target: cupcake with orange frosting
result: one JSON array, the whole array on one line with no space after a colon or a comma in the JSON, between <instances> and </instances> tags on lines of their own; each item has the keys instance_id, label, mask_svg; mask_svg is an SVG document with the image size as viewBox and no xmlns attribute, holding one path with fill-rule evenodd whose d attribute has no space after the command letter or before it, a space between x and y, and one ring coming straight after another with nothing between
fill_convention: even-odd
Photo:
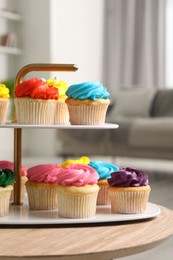
<instances>
[{"instance_id":1,"label":"cupcake with orange frosting","mask_svg":"<svg viewBox=\"0 0 173 260\"><path fill-rule=\"evenodd\" d=\"M0 85L0 124L4 124L6 122L7 112L9 104L9 97L10 99L9 89L5 86L7 85L1 84Z\"/></svg>"},{"instance_id":2,"label":"cupcake with orange frosting","mask_svg":"<svg viewBox=\"0 0 173 260\"><path fill-rule=\"evenodd\" d=\"M60 171L61 167L57 164L42 164L40 165L34 166L28 169L27 174L28 180L26 183L26 188L28 197L29 207L30 209L35 210L51 210L56 209L58 208L57 193L57 177Z\"/></svg>"},{"instance_id":3,"label":"cupcake with orange frosting","mask_svg":"<svg viewBox=\"0 0 173 260\"><path fill-rule=\"evenodd\" d=\"M9 169L4 169L0 168L0 217L2 217L8 215L9 211L10 198L12 190L13 190L13 184L15 179L14 174L14 172Z\"/></svg>"},{"instance_id":4,"label":"cupcake with orange frosting","mask_svg":"<svg viewBox=\"0 0 173 260\"><path fill-rule=\"evenodd\" d=\"M30 79L25 81L17 85L14 92L15 94L14 104L15 104L16 117L17 123L22 124L38 124L49 125L54 124L54 120L56 109L56 101L58 98L58 89L52 86L51 87L47 85L47 83L43 80L39 78L32 78Z\"/></svg>"},{"instance_id":5,"label":"cupcake with orange frosting","mask_svg":"<svg viewBox=\"0 0 173 260\"><path fill-rule=\"evenodd\" d=\"M108 106L110 104L109 95L109 94L106 87L104 87L101 83L97 82L89 81L90 82L85 82L69 86L68 91L67 89L66 95L69 97L66 99L66 103L68 106L70 118L70 123L73 125L100 125L105 123L105 119Z\"/></svg>"},{"instance_id":6,"label":"cupcake with orange frosting","mask_svg":"<svg viewBox=\"0 0 173 260\"><path fill-rule=\"evenodd\" d=\"M81 164L69 164L66 168L61 170L57 176L57 181L58 185L57 189L58 199L58 208L59 216L67 218L88 218L94 216L96 212L96 202L99 189L97 182L99 177L97 172L91 167L87 165Z\"/></svg>"},{"instance_id":7,"label":"cupcake with orange frosting","mask_svg":"<svg viewBox=\"0 0 173 260\"><path fill-rule=\"evenodd\" d=\"M21 176L21 199L23 202L24 198L25 192L26 191L25 186L26 181L28 180L27 177L27 167L24 165L22 165L21 170L21 174L20 172ZM5 168L12 170L10 171L14 171L14 163L10 161L6 160L1 160L0 163L0 168L3 169L7 169ZM10 200L14 201L13 200L13 194L12 192Z\"/></svg>"},{"instance_id":8,"label":"cupcake with orange frosting","mask_svg":"<svg viewBox=\"0 0 173 260\"><path fill-rule=\"evenodd\" d=\"M59 95L57 100L56 101L56 110L55 115L54 124L58 125L62 125L69 124L69 114L67 105L65 102L65 101L67 97L65 94L68 88L67 84L65 81L59 80L55 78L50 78L46 80L46 82L50 87L52 86L58 89Z\"/></svg>"},{"instance_id":9,"label":"cupcake with orange frosting","mask_svg":"<svg viewBox=\"0 0 173 260\"><path fill-rule=\"evenodd\" d=\"M97 199L97 205L109 205L110 203L110 201L108 193L108 189L109 185L107 179L110 178L112 172L115 172L119 170L119 167L113 164L101 161L96 160L90 162L89 165L90 166L96 170L98 172L99 176L98 184L100 188Z\"/></svg>"},{"instance_id":10,"label":"cupcake with orange frosting","mask_svg":"<svg viewBox=\"0 0 173 260\"><path fill-rule=\"evenodd\" d=\"M109 187L108 190L109 195L111 202L111 209L113 213L129 214L144 213L147 207L147 205L151 188L150 189L148 178L148 174L145 172L138 169L133 168L129 167L125 167L127 168L122 168L115 172L112 172L110 178L108 178Z\"/></svg>"}]
</instances>

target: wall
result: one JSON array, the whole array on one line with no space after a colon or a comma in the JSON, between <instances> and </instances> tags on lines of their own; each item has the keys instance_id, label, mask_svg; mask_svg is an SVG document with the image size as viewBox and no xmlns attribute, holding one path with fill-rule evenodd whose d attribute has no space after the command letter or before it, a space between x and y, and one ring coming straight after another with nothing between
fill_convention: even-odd
<instances>
[{"instance_id":1,"label":"wall","mask_svg":"<svg viewBox=\"0 0 173 260\"><path fill-rule=\"evenodd\" d=\"M21 61L21 66L29 63L38 62L67 63L73 63L77 64L79 68L78 72L72 73L52 73L52 75L65 80L69 84L82 81L91 80L95 80L102 81L102 58L103 40L104 6L104 0L72 0L54 0L48 1L36 0L22 0L20 8L24 18L23 25L23 38L24 54ZM25 129L23 132L23 146L24 156L39 156L49 157L54 156L59 149L61 149L61 144L56 138L57 130L39 130ZM44 74L40 75L38 76L46 76Z\"/></svg>"}]
</instances>

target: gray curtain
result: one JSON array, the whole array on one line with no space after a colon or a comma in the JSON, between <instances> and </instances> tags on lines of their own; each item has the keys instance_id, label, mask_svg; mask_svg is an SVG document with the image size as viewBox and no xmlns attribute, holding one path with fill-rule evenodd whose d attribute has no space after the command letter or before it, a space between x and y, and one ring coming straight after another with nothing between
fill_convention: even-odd
<instances>
[{"instance_id":1,"label":"gray curtain","mask_svg":"<svg viewBox=\"0 0 173 260\"><path fill-rule=\"evenodd\" d=\"M165 85L165 12L166 0L105 0L105 31L104 44L105 48L104 59L104 82L113 96L114 95L116 88L120 86L131 86L135 85L158 88Z\"/></svg>"}]
</instances>

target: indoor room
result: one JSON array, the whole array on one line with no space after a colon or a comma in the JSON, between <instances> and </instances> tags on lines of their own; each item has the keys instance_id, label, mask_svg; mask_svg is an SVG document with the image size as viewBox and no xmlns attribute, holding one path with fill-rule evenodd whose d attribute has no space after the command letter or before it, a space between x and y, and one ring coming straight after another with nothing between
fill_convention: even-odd
<instances>
[{"instance_id":1,"label":"indoor room","mask_svg":"<svg viewBox=\"0 0 173 260\"><path fill-rule=\"evenodd\" d=\"M7 0L0 0L0 57L1 63L0 84L4 84L9 88L10 94L6 123L10 125L15 119L15 112L14 105L16 77L21 68L29 64L55 64L75 64L75 69L70 71L33 69L25 74L23 80L37 77L44 80L51 78L66 82L68 87L74 84L85 82L100 82L109 92L110 103L107 109L105 120L106 127L101 128L97 126L89 128L69 128L59 127L51 129L37 127L26 127L22 128L21 147L21 163L28 168L43 164L61 164L67 160L77 160L83 156L87 156L90 161L101 161L115 165L121 168L130 167L147 172L151 189L149 201L167 208L173 210L172 198L173 170L173 77L172 69L173 65L173 0L72 0L36 0L17 0L13 1ZM5 127L0 124L0 161L15 161L15 136L13 127ZM137 254L121 257L122 260L129 259L142 260L148 257L153 260L171 259L173 251L172 247L173 237L155 248ZM118 127L108 127L113 124Z\"/></svg>"}]
</instances>

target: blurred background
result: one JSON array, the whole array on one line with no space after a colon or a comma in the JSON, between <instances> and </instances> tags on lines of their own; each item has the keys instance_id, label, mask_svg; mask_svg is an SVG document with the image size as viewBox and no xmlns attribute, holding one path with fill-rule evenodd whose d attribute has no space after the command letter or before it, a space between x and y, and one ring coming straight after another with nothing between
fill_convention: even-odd
<instances>
[{"instance_id":1,"label":"blurred background","mask_svg":"<svg viewBox=\"0 0 173 260\"><path fill-rule=\"evenodd\" d=\"M1 64L0 81L5 83L11 87L11 97L13 97L13 85L16 75L20 68L29 63L75 63L79 68L78 72L72 73L40 73L36 76L43 77L55 76L66 81L69 85L78 82L93 80L102 82L108 89L111 94L112 100L116 95L116 89L120 86L125 85L127 86L142 85L146 87L161 88L171 88L173 85L173 76L172 72L173 60L173 36L172 32L173 20L173 1L169 0L108 0L81 0L57 0L34 1L20 0L11 1L9 0L0 0L0 56ZM33 130L24 131L23 149L24 155L55 156L59 149L61 149L61 143L57 140L56 131L49 132L49 138L45 138L47 135L47 131ZM2 157L13 156L12 137L12 130L8 129L0 129L0 150ZM28 77L36 75L31 73Z\"/></svg>"}]
</instances>

